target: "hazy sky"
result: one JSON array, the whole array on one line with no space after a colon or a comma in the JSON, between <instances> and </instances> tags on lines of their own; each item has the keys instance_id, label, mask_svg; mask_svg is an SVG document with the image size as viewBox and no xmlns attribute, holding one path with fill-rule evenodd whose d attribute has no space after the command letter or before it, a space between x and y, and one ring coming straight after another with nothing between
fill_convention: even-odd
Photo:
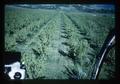
<instances>
[{"instance_id":1,"label":"hazy sky","mask_svg":"<svg viewBox=\"0 0 120 84\"><path fill-rule=\"evenodd\" d=\"M110 4L73 4L73 5L77 5L83 7L84 8L97 9L102 9L100 8L107 9L115 9L114 5ZM14 5L25 6L30 6L34 7L41 6L58 6L56 5L63 6L69 6L69 4L16 4ZM72 7L72 4L70 4L71 5Z\"/></svg>"}]
</instances>

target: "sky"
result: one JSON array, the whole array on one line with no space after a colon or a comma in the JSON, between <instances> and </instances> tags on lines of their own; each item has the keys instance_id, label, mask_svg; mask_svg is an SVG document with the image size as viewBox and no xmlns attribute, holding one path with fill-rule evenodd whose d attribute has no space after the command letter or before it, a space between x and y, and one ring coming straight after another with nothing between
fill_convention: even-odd
<instances>
[{"instance_id":1,"label":"sky","mask_svg":"<svg viewBox=\"0 0 120 84\"><path fill-rule=\"evenodd\" d=\"M103 4L98 4L100 5L94 4L96 5L90 5L90 8L99 9L103 8L106 9L114 9L114 5L108 4L110 5L105 4L107 5Z\"/></svg>"},{"instance_id":2,"label":"sky","mask_svg":"<svg viewBox=\"0 0 120 84\"><path fill-rule=\"evenodd\" d=\"M76 4L79 6L83 7L83 8L96 9L115 9L114 5L110 4ZM34 4L17 4L15 5L26 6L31 6L35 7L40 5L43 6L51 6L49 5L54 6L58 5L58 4L36 4L38 5ZM70 6L67 4L60 4L59 3L59 7L61 5L61 7L67 5L65 6ZM72 5L71 3L70 5ZM74 5L76 5L75 3Z\"/></svg>"}]
</instances>

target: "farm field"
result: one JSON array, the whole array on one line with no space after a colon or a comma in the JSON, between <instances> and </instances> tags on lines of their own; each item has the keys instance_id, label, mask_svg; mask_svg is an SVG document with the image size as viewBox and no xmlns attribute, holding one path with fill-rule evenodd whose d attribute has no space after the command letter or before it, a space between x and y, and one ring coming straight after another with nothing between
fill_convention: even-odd
<instances>
[{"instance_id":1,"label":"farm field","mask_svg":"<svg viewBox=\"0 0 120 84\"><path fill-rule=\"evenodd\" d=\"M22 8L18 7L6 7L5 10L5 51L17 51L21 52L22 57L21 62L24 62L26 67L26 79L90 79L90 78L96 58L101 48L104 41L110 30L112 30L115 26L115 16L113 15L104 15L88 13L78 12L67 12L60 10L35 9ZM99 79L110 79L114 78L115 68L115 49L113 48L108 55L107 58L104 63L102 69L100 73Z\"/></svg>"}]
</instances>

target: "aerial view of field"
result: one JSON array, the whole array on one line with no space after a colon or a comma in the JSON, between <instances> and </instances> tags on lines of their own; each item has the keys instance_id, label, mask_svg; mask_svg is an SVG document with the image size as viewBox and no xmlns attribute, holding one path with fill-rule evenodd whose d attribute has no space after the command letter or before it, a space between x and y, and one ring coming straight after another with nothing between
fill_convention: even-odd
<instances>
[{"instance_id":1,"label":"aerial view of field","mask_svg":"<svg viewBox=\"0 0 120 84\"><path fill-rule=\"evenodd\" d=\"M114 29L115 27L115 15L114 13L110 14L90 12L80 11L75 7L71 6L60 6L55 8L55 4L54 6L49 6L49 5L41 7L42 8L26 7L25 5L21 7L20 6L6 5L5 8L5 25L4 23L5 29L5 51L16 51L21 52L21 56L22 56L21 62L24 62L26 67L26 75L25 79L90 79L95 61L98 54L110 30ZM100 74L98 78L101 79L110 79L114 78L115 70L115 50L113 47L108 54L106 59L103 64ZM52 7L50 8L45 8L47 7Z\"/></svg>"}]
</instances>

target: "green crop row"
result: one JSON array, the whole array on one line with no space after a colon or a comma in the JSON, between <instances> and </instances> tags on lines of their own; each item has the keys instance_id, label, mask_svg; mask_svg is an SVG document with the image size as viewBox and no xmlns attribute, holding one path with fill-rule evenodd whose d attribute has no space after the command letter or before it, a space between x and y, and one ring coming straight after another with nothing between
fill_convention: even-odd
<instances>
[{"instance_id":1,"label":"green crop row","mask_svg":"<svg viewBox=\"0 0 120 84\"><path fill-rule=\"evenodd\" d=\"M53 12L41 10L37 11L39 10L25 9L18 8L20 9L11 8L7 8L6 6L5 11L5 35L6 33L5 37L5 41L6 50L9 50L7 51L11 50L15 51L16 49L16 44L23 44L29 41L32 37L33 35L34 37L35 33L37 33L41 28L43 26L51 19L52 19L52 15L53 17L56 13L57 12ZM6 41L7 40L9 39L14 39L11 41Z\"/></svg>"},{"instance_id":2,"label":"green crop row","mask_svg":"<svg viewBox=\"0 0 120 84\"><path fill-rule=\"evenodd\" d=\"M74 62L77 69L79 67L77 66L81 67L78 71L80 79L84 79L89 78L89 74L91 69L90 69L93 63L92 62L92 61L94 57L92 57L95 55L94 51L90 46L90 45L87 40L86 40L84 35L81 35L77 28L69 18L65 15L64 16L65 24L66 24L65 28L67 33L68 33L69 37L68 39L68 43L70 46L69 55L68 55ZM92 54L93 56L89 55L88 53Z\"/></svg>"},{"instance_id":3,"label":"green crop row","mask_svg":"<svg viewBox=\"0 0 120 84\"><path fill-rule=\"evenodd\" d=\"M51 53L49 51L49 46L50 48L52 41L56 38L54 37L55 35L54 33L50 33L54 31L55 33L57 26L56 24L58 24L56 20L57 20L56 17L52 20L52 21L45 26L44 29L40 31L40 29L36 37L32 39L35 39L30 41L32 42L29 43L29 45L27 45L26 49L30 49L29 51L25 51L22 56L22 61L24 61L26 66L28 77L26 78L30 79L34 79L38 78L38 79L42 77L44 78L44 74L42 73L44 72L43 69L44 65L45 67L45 63L48 63L45 61L49 59L47 58L52 58L51 54L50 56Z\"/></svg>"},{"instance_id":4,"label":"green crop row","mask_svg":"<svg viewBox=\"0 0 120 84\"><path fill-rule=\"evenodd\" d=\"M110 30L114 28L115 26L115 19L111 17L114 17L114 15L108 16L110 15L104 15L106 16L100 15L93 16L92 14L84 14L80 13L82 14L78 14L72 13L74 14L67 14L69 13L65 14L69 17L70 17L71 21L72 19L76 25L77 23L77 28L80 33L81 34L86 38L87 36L87 40L86 42L82 42L88 47L89 46L96 52L94 52L95 54L93 54L93 59L94 58L97 56L104 42L104 41L106 38ZM114 50L113 48L112 51L109 53L107 58L110 62L109 61L110 65L106 65L107 63L105 60L105 64L103 66L102 70L100 74L100 77L98 78L103 79L105 78L106 79L112 77L110 78L114 77L114 75L115 68L111 68L109 67L114 67L115 65L115 60L111 58L115 58L115 53L110 53L115 51ZM112 74L113 76L108 76ZM87 44L84 43L88 42L87 43ZM109 73L110 71L111 73L111 74ZM82 48L83 49L86 47ZM82 41L84 41L83 39ZM96 55L95 57L94 55ZM110 59L112 60L109 60ZM94 61L93 62L94 64Z\"/></svg>"}]
</instances>

